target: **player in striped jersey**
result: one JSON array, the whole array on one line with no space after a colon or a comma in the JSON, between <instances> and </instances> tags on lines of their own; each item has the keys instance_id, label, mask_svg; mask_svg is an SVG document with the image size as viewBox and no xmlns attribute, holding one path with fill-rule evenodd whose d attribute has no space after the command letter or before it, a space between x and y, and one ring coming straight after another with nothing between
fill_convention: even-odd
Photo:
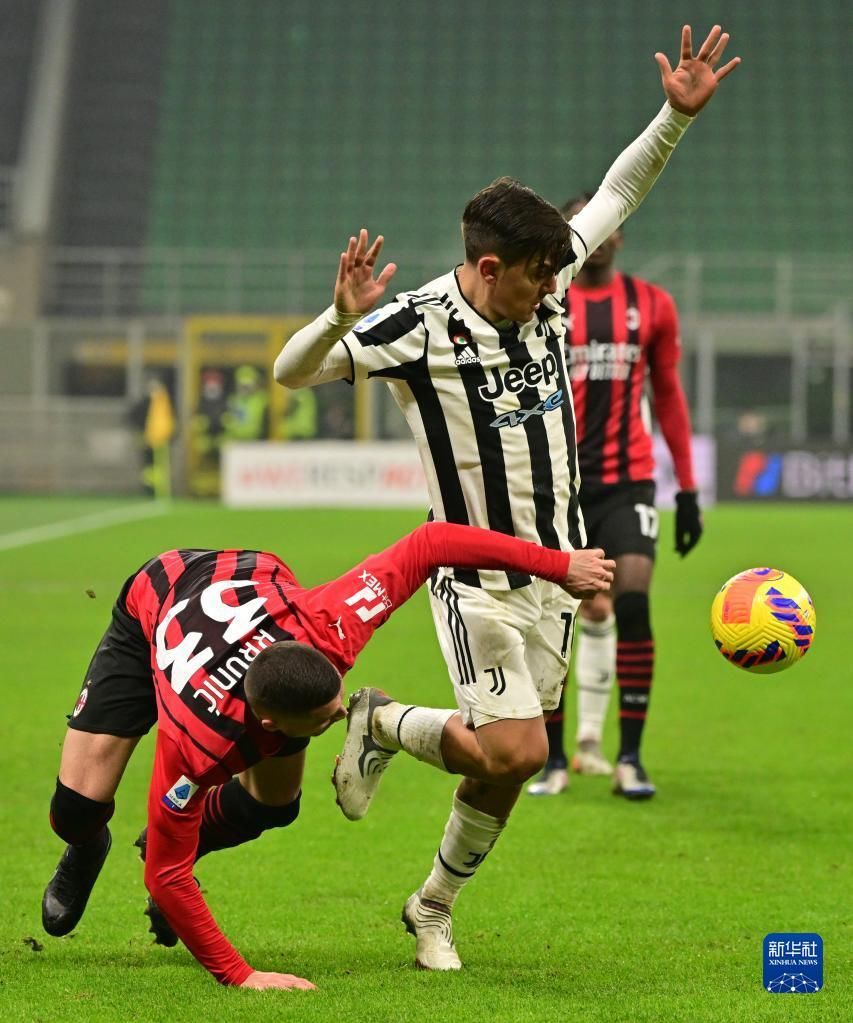
<instances>
[{"instance_id":1,"label":"player in striped jersey","mask_svg":"<svg viewBox=\"0 0 853 1023\"><path fill-rule=\"evenodd\" d=\"M277 555L249 550L172 550L150 560L127 580L112 611L112 620L94 656L69 723L51 809L51 827L68 844L42 899L43 926L53 936L67 935L78 923L111 845L109 828L117 787L137 742L157 722L158 730L146 830L141 839L152 922L159 942L173 945L179 938L219 982L251 988L313 988L308 981L291 975L255 971L221 933L193 879L193 865L201 855L257 838L263 831L292 824L299 812L304 753L308 740L344 717L341 679L375 631L442 564L527 572L580 595L608 587L613 567L600 550L564 553L471 527L430 522L328 584L305 590ZM476 758L480 754L475 738L457 723L448 726L460 753ZM403 736L418 729L418 715L412 715Z\"/></svg>"},{"instance_id":2,"label":"player in striped jersey","mask_svg":"<svg viewBox=\"0 0 853 1023\"><path fill-rule=\"evenodd\" d=\"M374 311L397 267L390 263L374 278L382 237L370 244L363 229L340 257L333 305L287 342L275 363L275 379L291 388L337 379L384 378L406 418L418 446L436 519L476 524L566 550L586 543L578 496L579 480L574 419L564 354L563 297L588 256L639 206L689 124L738 61L737 57L715 71L729 37L716 25L693 57L691 30L683 27L680 60L674 72L664 54L656 54L667 103L649 126L614 162L592 200L567 225L559 210L516 181L501 177L467 204L461 221L466 259L454 270ZM544 717L557 707L565 675L577 602L522 574L474 573L450 569L439 572L430 589L434 619L458 703L491 768L486 774L471 775L460 785L432 873L406 904L404 920L417 939L416 962L433 969L459 969L450 923L453 901L497 840L525 781L540 770L548 758ZM348 817L363 816L383 767L376 749L389 757L400 747L397 724L408 709L357 693L337 780L339 801ZM441 720L436 716L430 739L432 762L441 767Z\"/></svg>"},{"instance_id":3,"label":"player in striped jersey","mask_svg":"<svg viewBox=\"0 0 853 1023\"><path fill-rule=\"evenodd\" d=\"M580 607L582 626L575 653L578 690L577 750L571 764L578 773L613 774L614 792L630 799L650 799L656 791L641 763L640 749L653 675L654 647L649 611L649 593L657 540L653 454L645 387L648 376L661 429L671 453L681 491L676 495L675 548L683 557L698 543L702 529L690 444L690 418L678 371L680 348L677 311L672 297L658 286L614 270L614 259L623 242L621 229L607 238L589 257L566 297L566 354L574 401L583 489L581 498L589 539L616 560L617 570L612 594L600 595ZM556 795L568 786L567 760L563 742L563 702L548 722L549 756L542 775L527 788L531 795ZM615 771L602 755L600 744L614 674L620 687L620 744ZM564 204L563 213L569 221L593 198L589 192Z\"/></svg>"}]
</instances>

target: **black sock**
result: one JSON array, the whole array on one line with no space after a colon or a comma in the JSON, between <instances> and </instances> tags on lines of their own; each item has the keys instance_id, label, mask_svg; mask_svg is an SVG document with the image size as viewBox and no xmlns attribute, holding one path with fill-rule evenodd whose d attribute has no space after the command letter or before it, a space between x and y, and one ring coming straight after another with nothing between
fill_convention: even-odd
<instances>
[{"instance_id":1,"label":"black sock","mask_svg":"<svg viewBox=\"0 0 853 1023\"><path fill-rule=\"evenodd\" d=\"M50 804L50 824L55 833L67 843L76 846L83 846L91 842L102 838L104 828L113 815L115 808L114 800L105 803L93 800L66 786L57 777L56 788Z\"/></svg>"},{"instance_id":2,"label":"black sock","mask_svg":"<svg viewBox=\"0 0 853 1023\"><path fill-rule=\"evenodd\" d=\"M197 859L210 852L225 848L234 847L257 838L266 830L287 826L295 821L299 813L301 794L292 802L283 806L268 806L254 799L246 790L236 777L229 782L211 789L205 794L197 855Z\"/></svg>"},{"instance_id":3,"label":"black sock","mask_svg":"<svg viewBox=\"0 0 853 1023\"><path fill-rule=\"evenodd\" d=\"M654 663L654 642L651 631L648 595L641 592L628 592L620 595L613 604L617 627L617 650L616 673L620 697L620 742L619 759L639 762L641 742L648 710Z\"/></svg>"},{"instance_id":4,"label":"black sock","mask_svg":"<svg viewBox=\"0 0 853 1023\"><path fill-rule=\"evenodd\" d=\"M559 704L545 725L549 747L547 767L552 768L565 768L567 764L563 738L564 724L564 700L565 686Z\"/></svg>"}]
</instances>

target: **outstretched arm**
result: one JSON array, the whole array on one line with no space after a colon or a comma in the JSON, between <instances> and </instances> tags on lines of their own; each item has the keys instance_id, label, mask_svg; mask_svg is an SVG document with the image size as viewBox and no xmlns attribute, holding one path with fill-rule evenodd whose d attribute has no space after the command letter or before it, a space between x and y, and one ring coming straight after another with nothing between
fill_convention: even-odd
<instances>
[{"instance_id":1,"label":"outstretched arm","mask_svg":"<svg viewBox=\"0 0 853 1023\"><path fill-rule=\"evenodd\" d=\"M374 271L384 240L380 234L369 247L367 230L361 229L358 238L351 237L346 250L341 254L334 292L334 302L316 319L291 337L274 362L274 376L278 382L290 388L297 388L331 380L349 377L353 371L352 362L346 347L336 343L380 300L396 270L396 265L390 262L374 279Z\"/></svg>"},{"instance_id":2,"label":"outstretched arm","mask_svg":"<svg viewBox=\"0 0 853 1023\"><path fill-rule=\"evenodd\" d=\"M145 875L146 887L176 933L196 959L222 984L259 988L314 988L308 981L287 974L257 973L240 955L220 931L192 875L198 841L203 793L199 790L193 793L182 809L172 809L163 804L163 798L180 780L185 782L183 761L173 742L160 731L157 740L154 767L149 795Z\"/></svg>"},{"instance_id":3,"label":"outstretched arm","mask_svg":"<svg viewBox=\"0 0 853 1023\"><path fill-rule=\"evenodd\" d=\"M348 670L375 630L425 582L436 568L443 566L525 572L557 583L578 599L609 589L615 565L600 549L565 552L546 549L530 542L480 528L440 522L426 522L380 553L374 554L336 580L309 590L287 592L288 600L295 606L309 642L327 655L341 672Z\"/></svg>"},{"instance_id":4,"label":"outstretched arm","mask_svg":"<svg viewBox=\"0 0 853 1023\"><path fill-rule=\"evenodd\" d=\"M481 528L441 522L429 522L420 526L377 557L391 562L400 578L399 602L406 600L427 580L435 569L444 566L477 569L498 569L528 573L561 585L576 596L590 596L596 592L607 590L612 579L613 562L605 560L602 550L555 551L530 542Z\"/></svg>"},{"instance_id":5,"label":"outstretched arm","mask_svg":"<svg viewBox=\"0 0 853 1023\"><path fill-rule=\"evenodd\" d=\"M715 71L729 39L728 33L721 33L720 26L714 26L694 58L692 51L692 33L689 25L682 29L680 60L674 71L664 53L655 54L667 102L649 126L617 159L608 171L593 199L572 219L571 224L582 244L576 247L581 259L574 267L575 273L588 254L600 245L642 202L666 164L672 151L695 116L711 99L719 84L741 61L737 56Z\"/></svg>"}]
</instances>

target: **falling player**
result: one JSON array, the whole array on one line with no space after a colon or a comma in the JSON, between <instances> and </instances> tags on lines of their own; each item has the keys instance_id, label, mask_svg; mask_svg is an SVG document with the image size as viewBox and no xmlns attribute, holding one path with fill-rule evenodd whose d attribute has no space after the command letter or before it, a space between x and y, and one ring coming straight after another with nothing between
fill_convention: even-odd
<instances>
[{"instance_id":1,"label":"falling player","mask_svg":"<svg viewBox=\"0 0 853 1023\"><path fill-rule=\"evenodd\" d=\"M476 524L566 550L586 543L579 505L575 427L564 355L563 295L587 257L638 207L689 124L738 62L737 57L715 71L729 38L716 25L693 57L691 30L683 27L680 60L674 72L664 54L656 55L667 103L645 131L617 158L592 200L567 224L559 210L513 179L502 178L475 195L461 218L466 260L455 270L375 311L396 268L391 263L373 277L383 238L370 245L363 229L340 257L333 305L289 341L274 363L276 380L290 387L309 386L333 379L385 378L418 443L435 519ZM458 969L461 964L453 943L451 914L454 901L500 836L525 781L544 767L548 748L544 717L557 707L567 667L576 602L561 591L518 573L474 573L454 568L438 574L430 589L437 633L466 725L474 729L482 757L464 772L432 872L406 905L405 920L416 937L416 961L428 969ZM347 816L362 816L381 774L382 762L398 747L396 708L363 695L351 702L347 744L337 776L338 798ZM418 710L417 751L439 767L446 764L445 727L453 712Z\"/></svg>"},{"instance_id":2,"label":"falling player","mask_svg":"<svg viewBox=\"0 0 853 1023\"><path fill-rule=\"evenodd\" d=\"M647 374L651 384L655 413L672 456L680 490L676 497L675 548L683 557L698 543L702 530L690 445L691 432L689 414L678 371L680 344L677 313L673 299L663 288L614 270L614 259L624 240L619 229L591 253L566 296L566 353L577 426L579 467L583 483L581 500L588 541L604 548L617 563L613 592L583 603L580 609L581 628L574 654L578 696L577 748L571 767L580 774L613 774L613 791L630 799L651 799L656 790L641 764L640 748L648 707L653 672L654 648L649 609L649 593L658 533L652 445L645 388ZM527 788L531 795L556 795L567 787L569 779L563 740L563 701L546 725L550 751L542 775ZM619 684L620 745L615 770L601 752L601 738L614 674ZM593 198L590 192L566 202L562 211L569 221Z\"/></svg>"},{"instance_id":3,"label":"falling player","mask_svg":"<svg viewBox=\"0 0 853 1023\"><path fill-rule=\"evenodd\" d=\"M54 937L68 934L79 922L112 843L109 828L116 790L134 747L156 721L158 728L153 774L149 792L147 830L141 837L152 927L161 943L174 944L178 937L219 982L249 988L313 988L311 983L293 975L255 971L221 933L192 877L197 857L257 838L265 830L291 825L299 813L304 754L308 741L345 716L341 678L374 632L442 564L531 572L580 596L608 587L614 566L599 551L559 552L471 527L430 522L330 583L304 590L288 567L273 554L248 550L172 550L152 559L126 581L113 609L112 620L91 661L84 686L69 721L50 816L52 828L68 844L42 899L43 928ZM462 737L476 747L473 735Z\"/></svg>"}]
</instances>

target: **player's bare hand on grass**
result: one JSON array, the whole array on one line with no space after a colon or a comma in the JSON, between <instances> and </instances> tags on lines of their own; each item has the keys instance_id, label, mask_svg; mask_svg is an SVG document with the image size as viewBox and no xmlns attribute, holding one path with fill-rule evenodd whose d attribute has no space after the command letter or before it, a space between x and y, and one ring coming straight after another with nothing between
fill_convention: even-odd
<instances>
[{"instance_id":1,"label":"player's bare hand on grass","mask_svg":"<svg viewBox=\"0 0 853 1023\"><path fill-rule=\"evenodd\" d=\"M663 87L670 105L675 109L690 116L697 114L713 95L720 81L730 73L740 62L740 56L729 61L718 70L714 71L730 38L728 33L722 32L719 24L713 27L694 58L692 51L692 31L690 25L685 25L682 30L680 59L677 67L673 70L665 54L657 51L655 58L661 73Z\"/></svg>"},{"instance_id":2,"label":"player's bare hand on grass","mask_svg":"<svg viewBox=\"0 0 853 1023\"><path fill-rule=\"evenodd\" d=\"M615 562L604 557L604 552L601 548L576 550L572 552L569 570L563 587L572 597L586 599L593 597L596 593L608 591L614 578Z\"/></svg>"},{"instance_id":3,"label":"player's bare hand on grass","mask_svg":"<svg viewBox=\"0 0 853 1023\"><path fill-rule=\"evenodd\" d=\"M374 278L375 265L384 243L383 236L379 235L368 248L368 230L361 228L358 237L350 237L346 251L341 254L334 295L334 305L339 312L350 314L363 314L368 312L383 295L387 286L397 269L394 263L387 264L378 276Z\"/></svg>"},{"instance_id":4,"label":"player's bare hand on grass","mask_svg":"<svg viewBox=\"0 0 853 1023\"><path fill-rule=\"evenodd\" d=\"M316 990L316 986L307 980L293 975L270 972L253 971L239 986L245 988L258 990L279 989Z\"/></svg>"}]
</instances>

